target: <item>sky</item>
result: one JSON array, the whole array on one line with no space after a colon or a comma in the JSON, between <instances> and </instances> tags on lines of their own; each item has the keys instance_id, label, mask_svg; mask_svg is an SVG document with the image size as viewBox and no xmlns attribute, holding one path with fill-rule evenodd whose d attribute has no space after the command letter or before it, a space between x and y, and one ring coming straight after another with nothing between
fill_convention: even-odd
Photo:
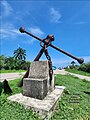
<instances>
[{"instance_id":1,"label":"sky","mask_svg":"<svg viewBox=\"0 0 90 120\"><path fill-rule=\"evenodd\" d=\"M14 50L15 50L20 47L26 50L26 55L27 53L26 59L32 61L34 60L41 48L40 46L40 42L39 41L24 33L23 34L19 32L19 29L22 25L26 30L26 31L30 32L35 35L43 39L49 34L53 34L55 38L55 39L52 44L70 53L71 54L80 58L84 58L85 63L86 62L90 62L90 1L83 0L81 1L76 0L74 1L68 1L62 0L64 1L52 0L42 0L44 1L38 0L40 1L34 0L16 0L18 1L12 0L0 0L0 46L1 50L0 51L0 55L4 54L8 57L13 55ZM62 53L61 53L54 49L49 46L48 51L51 57L53 64L53 66L62 67L66 67L64 66L70 65L71 61L75 61L76 63L78 62ZM43 55L40 60L46 60L46 58L44 54Z\"/></svg>"}]
</instances>

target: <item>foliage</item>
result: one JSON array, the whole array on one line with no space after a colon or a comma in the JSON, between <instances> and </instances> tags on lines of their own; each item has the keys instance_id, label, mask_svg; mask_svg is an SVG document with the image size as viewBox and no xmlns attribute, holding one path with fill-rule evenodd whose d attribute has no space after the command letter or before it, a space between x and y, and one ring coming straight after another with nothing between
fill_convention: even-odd
<instances>
[{"instance_id":1,"label":"foliage","mask_svg":"<svg viewBox=\"0 0 90 120\"><path fill-rule=\"evenodd\" d=\"M83 71L86 72L86 75L87 73L90 73L90 62L87 63L84 63L79 66L77 66L75 65L73 69L70 67L72 70L70 70L70 69L66 68L67 71L73 72L73 71L78 71L77 73L79 73L79 71ZM73 70L73 69L75 69ZM83 72L82 73L83 73Z\"/></svg>"},{"instance_id":2,"label":"foliage","mask_svg":"<svg viewBox=\"0 0 90 120\"><path fill-rule=\"evenodd\" d=\"M85 118L90 118L90 94L86 94L85 91L90 93L90 82L86 81L87 80L82 80L76 77L70 76L72 75L67 75L63 76L61 75L57 75L56 78L56 85L63 86L67 87L66 88L60 101L59 102L58 107L56 107L55 112L53 112L51 119L52 120L89 120ZM10 103L7 99L8 96L11 96L4 94L2 91L2 95L0 97L0 120L32 120L40 120L40 118L34 113L31 110L27 109L26 109L22 106L16 103L12 102ZM9 81L9 84L13 92L12 94L20 93L22 92L22 88L17 87L18 83L20 80L21 79L17 79L15 80ZM77 100L78 98L79 103L71 103L69 102L72 96L76 94L78 96Z\"/></svg>"},{"instance_id":3,"label":"foliage","mask_svg":"<svg viewBox=\"0 0 90 120\"><path fill-rule=\"evenodd\" d=\"M90 62L86 63L84 63L79 66L77 65L73 65L75 66L71 65L69 66L70 68L69 70L67 66L66 69L66 70L70 72L79 73L83 74L81 73L86 74L84 72L86 72L87 75L89 75L87 73L90 73ZM83 72L81 72L81 71L85 71Z\"/></svg>"},{"instance_id":4,"label":"foliage","mask_svg":"<svg viewBox=\"0 0 90 120\"><path fill-rule=\"evenodd\" d=\"M5 59L5 61L6 65L4 67L7 71L9 69L10 70L15 69L15 61L13 57L9 57Z\"/></svg>"},{"instance_id":5,"label":"foliage","mask_svg":"<svg viewBox=\"0 0 90 120\"><path fill-rule=\"evenodd\" d=\"M0 58L0 70L4 68L6 64L5 65L5 61L6 57L3 55L1 55Z\"/></svg>"},{"instance_id":6,"label":"foliage","mask_svg":"<svg viewBox=\"0 0 90 120\"><path fill-rule=\"evenodd\" d=\"M81 65L80 64L79 70L84 71L90 73L90 62L86 63L85 65L85 63Z\"/></svg>"},{"instance_id":7,"label":"foliage","mask_svg":"<svg viewBox=\"0 0 90 120\"><path fill-rule=\"evenodd\" d=\"M75 62L73 61L71 63L73 67L75 64Z\"/></svg>"},{"instance_id":8,"label":"foliage","mask_svg":"<svg viewBox=\"0 0 90 120\"><path fill-rule=\"evenodd\" d=\"M64 69L69 72L82 75L86 76L90 76L90 73L82 71L79 70L75 68L75 69L68 68Z\"/></svg>"},{"instance_id":9,"label":"foliage","mask_svg":"<svg viewBox=\"0 0 90 120\"><path fill-rule=\"evenodd\" d=\"M68 66L72 69L76 68L75 67L75 63L76 62L72 61L70 66Z\"/></svg>"},{"instance_id":10,"label":"foliage","mask_svg":"<svg viewBox=\"0 0 90 120\"><path fill-rule=\"evenodd\" d=\"M9 70L15 70L13 69L17 70L21 70L19 69L26 70L27 70L30 65L30 61L27 61L16 59L13 57L7 57L3 55L1 55L0 58L0 70L4 70L2 69Z\"/></svg>"},{"instance_id":11,"label":"foliage","mask_svg":"<svg viewBox=\"0 0 90 120\"><path fill-rule=\"evenodd\" d=\"M31 62L30 64L30 61L25 61L27 62L23 62L21 65L21 69L23 70L27 70L30 66Z\"/></svg>"},{"instance_id":12,"label":"foliage","mask_svg":"<svg viewBox=\"0 0 90 120\"><path fill-rule=\"evenodd\" d=\"M67 75L63 76L61 75L57 75L56 78L56 85L65 86L66 88L62 97L60 101L59 102L58 107L53 114L51 120L89 120L90 116L90 103L89 105L90 101L90 82L85 80L82 80L76 77L70 76L72 75ZM88 94L85 94L87 93L88 91ZM85 92L86 90L86 93Z\"/></svg>"},{"instance_id":13,"label":"foliage","mask_svg":"<svg viewBox=\"0 0 90 120\"><path fill-rule=\"evenodd\" d=\"M7 97L11 95L9 94L4 94L3 91L0 97L0 120L38 120L39 119L37 115L36 117L36 114L31 111L31 109L25 109L23 106L16 103L10 102L7 100ZM17 87L18 83L20 79L17 79L13 81L9 81L9 83L13 92L13 94L20 93L22 92L22 88Z\"/></svg>"},{"instance_id":14,"label":"foliage","mask_svg":"<svg viewBox=\"0 0 90 120\"><path fill-rule=\"evenodd\" d=\"M23 61L24 60L25 62L26 56L26 50L23 49L19 47L18 49L14 50L14 55L15 59L17 59Z\"/></svg>"},{"instance_id":15,"label":"foliage","mask_svg":"<svg viewBox=\"0 0 90 120\"><path fill-rule=\"evenodd\" d=\"M26 61L26 50L23 49L19 47L18 49L14 50L14 54L13 52L14 56L12 57L7 57L3 55L0 56L0 70L4 69L7 70L15 70L13 69L17 70L24 69L22 70L27 70L30 65L30 62L28 61Z\"/></svg>"}]
</instances>

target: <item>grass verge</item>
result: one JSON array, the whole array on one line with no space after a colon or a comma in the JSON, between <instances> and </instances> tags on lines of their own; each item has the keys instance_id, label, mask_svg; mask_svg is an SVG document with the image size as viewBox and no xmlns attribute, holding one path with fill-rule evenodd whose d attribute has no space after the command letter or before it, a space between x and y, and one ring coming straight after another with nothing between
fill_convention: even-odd
<instances>
[{"instance_id":1,"label":"grass verge","mask_svg":"<svg viewBox=\"0 0 90 120\"><path fill-rule=\"evenodd\" d=\"M7 73L20 72L26 72L26 70L0 70L0 73Z\"/></svg>"},{"instance_id":2,"label":"grass verge","mask_svg":"<svg viewBox=\"0 0 90 120\"><path fill-rule=\"evenodd\" d=\"M74 77L70 75L63 76L61 75L57 75L56 78L56 85L65 86L66 88L63 95L61 100L59 102L58 106L53 113L51 119L49 120L89 120L90 116L90 82L83 80L80 79L76 77ZM2 93L0 97L0 111L1 115L0 116L0 120L40 120L37 115L30 110L28 109L26 109L22 106L16 103L9 102L6 98L11 95L5 95L7 94ZM9 81L9 83L13 91L13 95L14 94L22 92L22 89L17 87L17 85L20 80L21 79L15 79L17 80Z\"/></svg>"},{"instance_id":3,"label":"grass verge","mask_svg":"<svg viewBox=\"0 0 90 120\"><path fill-rule=\"evenodd\" d=\"M90 76L90 73L84 72L85 71L81 71L74 69L73 69L67 68L69 69L64 69L69 72L78 74L86 76Z\"/></svg>"},{"instance_id":4,"label":"grass verge","mask_svg":"<svg viewBox=\"0 0 90 120\"><path fill-rule=\"evenodd\" d=\"M0 97L0 120L40 120L40 119L36 114L31 111L33 110L27 109L26 109L21 105L20 105L17 103L8 101L7 98L7 97L11 95L9 94L4 94L2 90L2 93ZM21 93L22 92L22 88L17 87L18 83L20 80L21 79L17 79L15 80L9 81L9 84L13 92L12 94Z\"/></svg>"},{"instance_id":5,"label":"grass verge","mask_svg":"<svg viewBox=\"0 0 90 120\"><path fill-rule=\"evenodd\" d=\"M60 86L62 85L66 87L65 91L64 92L63 96L60 102L59 103L58 111L57 109L56 112L55 111L52 117L51 120L89 120L90 116L90 104L89 104L90 102L90 82L83 80L80 79L76 77L74 77L70 75L63 76L61 75L57 75L56 78L56 85L60 85ZM88 92L89 92L89 94L86 94L85 91Z\"/></svg>"}]
</instances>

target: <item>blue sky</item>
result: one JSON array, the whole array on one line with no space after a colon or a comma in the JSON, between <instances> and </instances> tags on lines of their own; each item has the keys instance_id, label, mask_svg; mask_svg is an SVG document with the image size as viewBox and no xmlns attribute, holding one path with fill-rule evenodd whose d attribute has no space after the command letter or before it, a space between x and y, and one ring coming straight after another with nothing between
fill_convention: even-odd
<instances>
[{"instance_id":1,"label":"blue sky","mask_svg":"<svg viewBox=\"0 0 90 120\"><path fill-rule=\"evenodd\" d=\"M24 26L26 30L38 36L39 37L44 38L49 34L53 34L56 40L52 43L56 46L78 57L82 57L85 59L85 63L86 62L90 61L90 2L88 1L60 1L54 1L56 0L51 1L45 0L46 1L24 0L16 0L18 1L12 0L0 0L0 9L1 7L0 14L0 37L1 35L0 42L1 54L3 54L7 56L13 56L13 51L17 49L19 47L23 47L21 48L26 49L27 59L28 60L33 61L33 60L36 56L41 48L40 49L39 41L34 39L26 34L21 34L18 29L22 26ZM61 53L50 47L48 49L52 59L54 65L59 67L60 66L67 66L73 59ZM40 60L46 60L44 54Z\"/></svg>"}]
</instances>

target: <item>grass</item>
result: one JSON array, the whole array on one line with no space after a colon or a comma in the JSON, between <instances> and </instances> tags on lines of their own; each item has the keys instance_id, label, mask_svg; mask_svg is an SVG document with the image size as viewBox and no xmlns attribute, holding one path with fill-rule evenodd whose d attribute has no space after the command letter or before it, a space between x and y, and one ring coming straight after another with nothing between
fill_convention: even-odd
<instances>
[{"instance_id":1,"label":"grass","mask_svg":"<svg viewBox=\"0 0 90 120\"><path fill-rule=\"evenodd\" d=\"M4 94L3 91L0 97L0 120L40 120L38 116L34 113L33 114L32 110L28 109L25 109L23 106L13 102L8 101L7 98L7 97L11 95L9 94ZM21 93L22 92L22 88L17 87L18 83L20 80L21 79L15 79L17 80L9 81L9 84L13 92L12 94Z\"/></svg>"},{"instance_id":2,"label":"grass","mask_svg":"<svg viewBox=\"0 0 90 120\"><path fill-rule=\"evenodd\" d=\"M0 70L0 73L7 73L20 72L26 72L26 70Z\"/></svg>"},{"instance_id":3,"label":"grass","mask_svg":"<svg viewBox=\"0 0 90 120\"><path fill-rule=\"evenodd\" d=\"M82 80L76 77L74 77L70 75L63 76L61 75L57 75L56 78L56 85L62 85L66 87L65 91L64 92L63 96L60 102L59 101L59 106L58 110L54 113L51 119L52 120L88 120L90 119L85 119L87 118L85 117L90 118L90 82L86 81L87 80ZM84 91L89 92L89 94L85 94ZM74 102L79 102L77 103Z\"/></svg>"},{"instance_id":4,"label":"grass","mask_svg":"<svg viewBox=\"0 0 90 120\"><path fill-rule=\"evenodd\" d=\"M64 69L69 72L78 74L86 76L90 76L90 73L84 72L85 71L81 71L74 69L73 69L67 68L69 69Z\"/></svg>"},{"instance_id":5,"label":"grass","mask_svg":"<svg viewBox=\"0 0 90 120\"><path fill-rule=\"evenodd\" d=\"M90 118L90 82L83 80L80 79L76 77L74 77L70 75L63 76L61 75L57 75L56 78L56 85L65 86L66 88L63 94L62 98L59 102L58 106L55 110L55 113L54 111L50 120L90 120L87 118ZM27 109L26 109L22 106L16 103L10 102L6 98L11 95L6 95L7 94L2 93L0 97L0 111L1 115L0 120L40 120L40 118L34 113L31 110ZM14 94L22 92L22 89L17 87L17 85L20 80L21 79L15 79L17 80L9 81L9 83L13 91L13 95ZM89 94L85 94L88 92L89 92ZM79 103L76 103L77 102Z\"/></svg>"}]
</instances>

